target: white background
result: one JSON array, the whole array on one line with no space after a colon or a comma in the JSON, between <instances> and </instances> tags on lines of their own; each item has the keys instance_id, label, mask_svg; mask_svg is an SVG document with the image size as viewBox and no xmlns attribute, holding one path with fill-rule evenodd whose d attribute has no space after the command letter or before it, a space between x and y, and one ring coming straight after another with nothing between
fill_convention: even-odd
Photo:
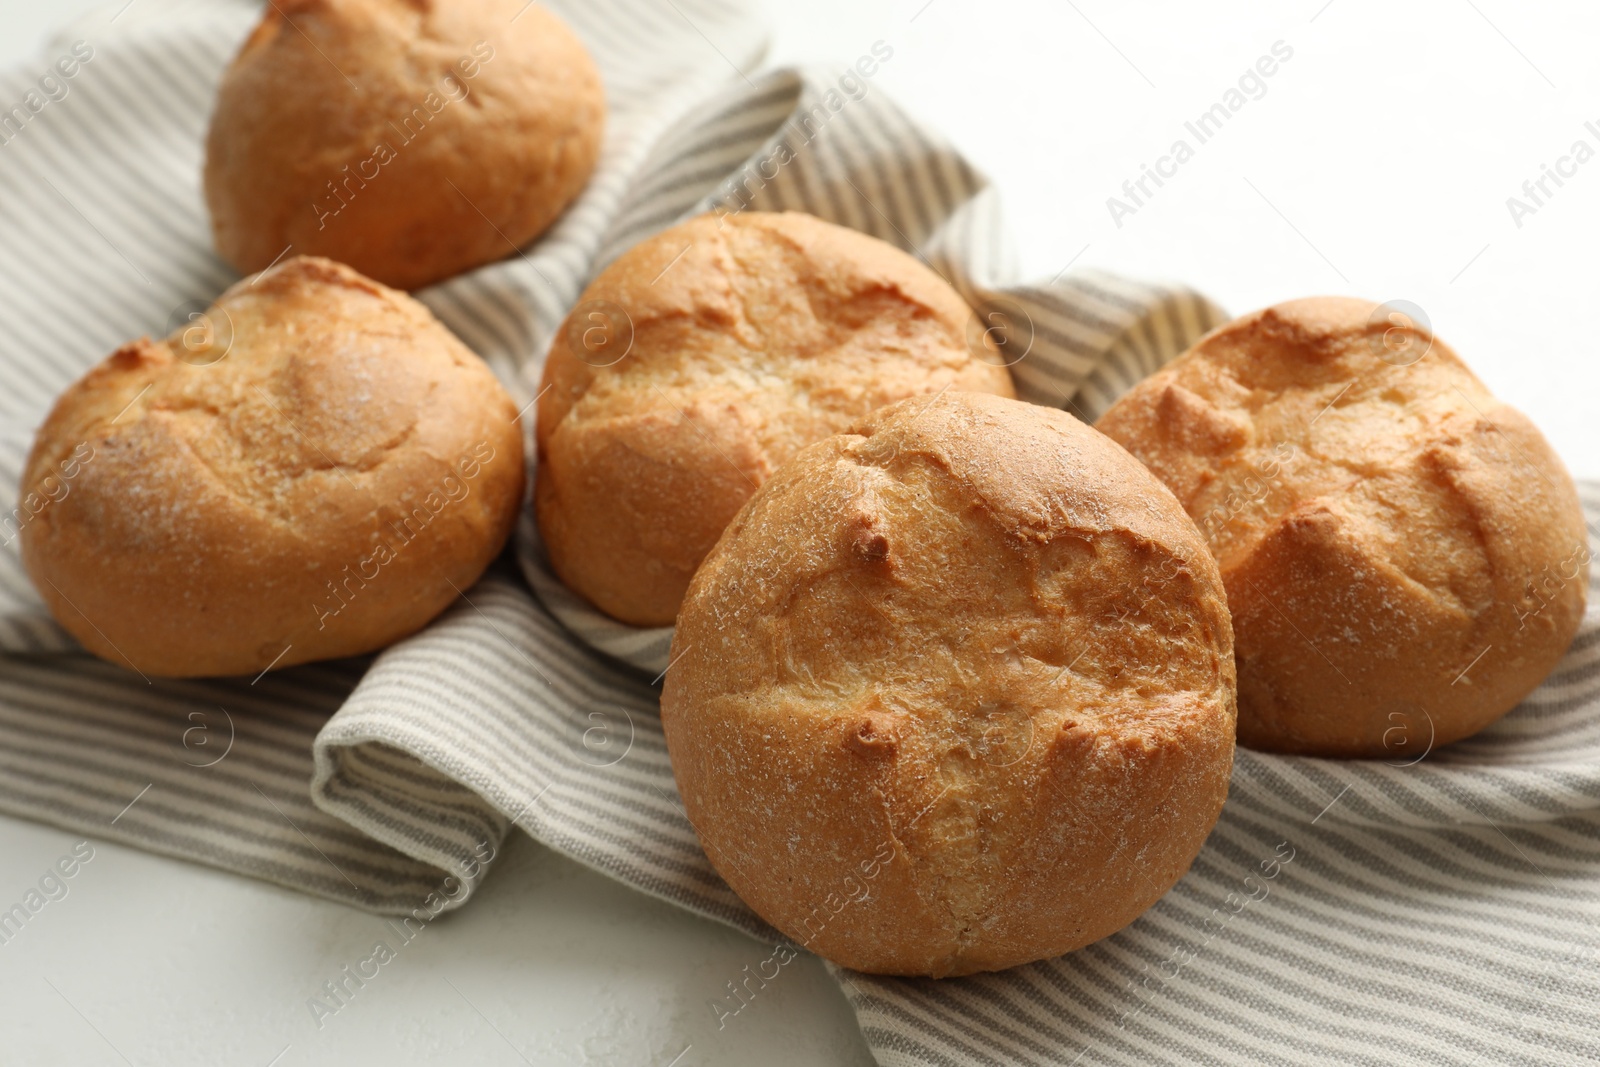
<instances>
[{"instance_id":1,"label":"white background","mask_svg":"<svg viewBox=\"0 0 1600 1067\"><path fill-rule=\"evenodd\" d=\"M836 0L776 6L774 61L851 61L881 39L895 52L871 83L947 134L1000 184L1027 274L1051 277L1070 262L1190 282L1236 313L1294 297L1330 292L1413 301L1500 397L1530 413L1578 477L1600 478L1600 380L1590 317L1600 205L1600 157L1583 166L1517 227L1505 202L1582 139L1600 151L1599 73L1600 13L1574 4L1520 5L1504 0L1310 2L1116 5L1100 0L1039 4L985 0ZM551 1064L861 1064L871 1062L842 997L813 958L797 960L720 1032L706 1003L771 949L611 882L518 837L469 909L436 922L319 1032L304 1001L383 934L378 920L357 911L198 867L106 844L57 901L0 951L0 1059L6 1064L268 1065ZM1115 226L1105 201L1188 133L1182 127L1218 100L1278 40L1294 52L1247 105L1132 216ZM0 64L33 60L49 33L82 15L86 36L114 10L81 0L0 0ZM55 830L0 817L0 902L19 898L77 838ZM705 62L725 63L708 43Z\"/></svg>"}]
</instances>

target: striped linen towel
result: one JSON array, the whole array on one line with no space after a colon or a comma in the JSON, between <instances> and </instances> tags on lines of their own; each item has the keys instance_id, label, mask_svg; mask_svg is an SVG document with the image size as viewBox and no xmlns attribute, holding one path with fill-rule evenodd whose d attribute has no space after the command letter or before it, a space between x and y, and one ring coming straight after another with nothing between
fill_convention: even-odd
<instances>
[{"instance_id":1,"label":"striped linen towel","mask_svg":"<svg viewBox=\"0 0 1600 1067\"><path fill-rule=\"evenodd\" d=\"M1127 930L1069 956L996 974L938 981L873 978L833 968L879 1061L888 1064L1320 1063L1405 1064L1600 1062L1600 619L1593 607L1566 661L1525 704L1489 731L1405 765L1238 754L1231 794L1215 833L1180 885ZM21 570L12 526L0 557L0 810L277 882L388 915L464 905L511 826L630 885L779 944L780 939L715 876L679 806L656 709L669 632L624 628L588 610L553 582L526 514L513 553L427 630L375 656L228 680L152 681L85 656L47 617ZM533 248L421 294L438 315L492 365L523 405L533 398L547 341L589 276L635 241L697 211L804 209L918 253L1005 330L1022 396L1090 417L1221 318L1196 294L1087 272L1019 285L992 189L956 152L906 118L871 83L869 69L748 74L764 47L760 22L725 0L574 0L554 5L592 47L607 81L614 116L600 170L579 203ZM145 0L117 25L93 31L92 59L0 149L0 368L0 501L12 502L31 433L60 389L118 344L219 293L234 277L212 252L198 185L201 139L217 77L258 12L244 2ZM0 72L0 102L22 99L46 67ZM1600 486L1582 486L1591 529L1600 518ZM892 63L893 42L864 53Z\"/></svg>"}]
</instances>

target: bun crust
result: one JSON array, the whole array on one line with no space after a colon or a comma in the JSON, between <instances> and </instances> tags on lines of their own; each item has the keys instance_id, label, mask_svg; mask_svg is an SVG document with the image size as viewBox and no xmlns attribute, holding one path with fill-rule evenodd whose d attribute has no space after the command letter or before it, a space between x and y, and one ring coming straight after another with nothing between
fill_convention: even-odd
<instances>
[{"instance_id":1,"label":"bun crust","mask_svg":"<svg viewBox=\"0 0 1600 1067\"><path fill-rule=\"evenodd\" d=\"M1589 556L1584 522L1573 482L1540 433L1521 413L1497 401L1449 347L1420 327L1395 326L1378 304L1349 298L1319 298L1282 304L1226 324L1121 399L1097 424L1166 482L1207 536L1226 582L1238 646L1239 742L1253 748L1316 755L1408 759L1482 729L1512 708L1555 668L1583 615Z\"/></svg>"},{"instance_id":2,"label":"bun crust","mask_svg":"<svg viewBox=\"0 0 1600 1067\"><path fill-rule=\"evenodd\" d=\"M159 343L144 339L121 347L65 392L39 431L25 470L22 491L50 499L22 529L22 557L35 585L57 620L95 654L150 675L193 676L239 674L378 649L420 628L476 580L509 536L525 480L513 402L483 363L417 302L330 261L297 257L224 293L206 315L209 327L187 326Z\"/></svg>"},{"instance_id":3,"label":"bun crust","mask_svg":"<svg viewBox=\"0 0 1600 1067\"><path fill-rule=\"evenodd\" d=\"M703 215L631 248L597 277L552 343L538 411L537 515L554 568L567 584L604 611L629 624L652 626L671 624L693 573L733 515L772 473L804 446L845 428L874 409L905 397L951 389L1014 395L1010 376L985 336L987 361L968 348L971 309L943 279L908 255L870 236L799 213L747 213L719 219Z\"/></svg>"},{"instance_id":4,"label":"bun crust","mask_svg":"<svg viewBox=\"0 0 1600 1067\"><path fill-rule=\"evenodd\" d=\"M1227 793L1235 733L1232 639L1220 576L1199 535L1166 488L1114 443L1062 412L979 393L904 400L799 453L748 502L697 573L679 616L661 709L667 742L686 810L716 868L750 906L796 942L858 971L935 977L998 969L1059 955L1108 935L1130 922L1183 876L1214 823Z\"/></svg>"},{"instance_id":5,"label":"bun crust","mask_svg":"<svg viewBox=\"0 0 1600 1067\"><path fill-rule=\"evenodd\" d=\"M223 77L207 140L204 185L217 250L241 272L262 270L286 252L329 256L389 285L413 290L507 256L544 230L583 188L597 160L606 115L599 73L583 45L558 17L537 4L518 14L523 0L282 0L270 5Z\"/></svg>"}]
</instances>

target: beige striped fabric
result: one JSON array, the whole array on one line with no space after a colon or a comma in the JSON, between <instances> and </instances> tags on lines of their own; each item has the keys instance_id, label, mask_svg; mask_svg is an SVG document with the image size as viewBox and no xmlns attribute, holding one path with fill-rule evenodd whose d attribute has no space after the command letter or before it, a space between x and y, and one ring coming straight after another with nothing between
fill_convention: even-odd
<instances>
[{"instance_id":1,"label":"beige striped fabric","mask_svg":"<svg viewBox=\"0 0 1600 1067\"><path fill-rule=\"evenodd\" d=\"M935 983L836 973L881 1064L1540 1064L1600 1062L1600 620L1592 611L1564 664L1525 704L1488 732L1408 765L1274 757L1241 750L1224 816L1190 874L1152 910L1121 933L1067 957L996 974ZM589 610L550 575L529 515L504 560L426 631L372 658L287 669L257 678L175 682L146 678L85 656L43 612L20 567L14 533L20 514L0 534L0 810L228 869L388 914L462 907L493 867L480 861L513 827L640 890L778 942L713 872L679 807L656 709L670 632L623 627ZM1080 271L1028 284L1017 279L994 191L949 145L908 120L862 72L757 70L764 32L750 10L721 0L574 0L556 5L597 53L615 115L599 173L576 207L534 247L421 295L528 403L550 336L592 273L637 240L697 211L803 209L910 249L951 280L1005 337L1023 397L1093 418L1115 397L1221 319L1219 310L1191 291ZM258 12L246 2L141 0L139 15L99 31L70 86L0 146L0 501L11 507L30 435L62 387L126 338L165 330L174 309L213 297L234 278L212 252L198 186L201 140L217 76ZM0 72L0 101L21 99L45 67ZM1600 487L1583 487L1591 524L1600 519Z\"/></svg>"}]
</instances>

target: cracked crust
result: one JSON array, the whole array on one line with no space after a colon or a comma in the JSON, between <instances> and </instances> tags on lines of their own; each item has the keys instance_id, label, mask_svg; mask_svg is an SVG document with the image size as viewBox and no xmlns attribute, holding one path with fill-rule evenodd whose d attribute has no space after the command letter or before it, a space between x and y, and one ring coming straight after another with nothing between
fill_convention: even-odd
<instances>
[{"instance_id":1,"label":"cracked crust","mask_svg":"<svg viewBox=\"0 0 1600 1067\"><path fill-rule=\"evenodd\" d=\"M511 254L547 228L585 186L598 158L605 119L604 90L592 58L566 24L543 6L512 0L284 0L272 4L224 74L207 139L204 184L217 251L242 272L264 269L292 246L296 253L329 256L389 285L415 290Z\"/></svg>"},{"instance_id":2,"label":"cracked crust","mask_svg":"<svg viewBox=\"0 0 1600 1067\"><path fill-rule=\"evenodd\" d=\"M752 213L692 219L633 247L595 280L551 345L538 412L536 502L541 531L558 575L603 611L634 625L670 625L696 566L746 499L796 452L890 402L947 389L1015 395L1007 370L975 356L967 344L970 309L942 278L884 242L800 213ZM632 345L621 358L572 350L599 302L626 312Z\"/></svg>"},{"instance_id":3,"label":"cracked crust","mask_svg":"<svg viewBox=\"0 0 1600 1067\"><path fill-rule=\"evenodd\" d=\"M1216 564L1172 495L1122 449L1065 413L988 395L956 392L902 401L798 453L739 512L695 577L680 613L661 711L684 806L717 869L755 910L798 943L859 971L940 977L1008 967L1070 951L1124 927L1182 877L1213 825L1227 792L1234 740L1233 654L1228 613Z\"/></svg>"},{"instance_id":4,"label":"cracked crust","mask_svg":"<svg viewBox=\"0 0 1600 1067\"><path fill-rule=\"evenodd\" d=\"M1239 670L1239 740L1250 747L1315 755L1412 758L1492 724L1538 685L1563 655L1583 615L1588 566L1587 537L1574 485L1559 459L1525 416L1496 400L1447 345L1412 328L1410 342L1430 346L1421 360L1402 367L1380 357L1388 321L1373 322L1376 304L1348 298L1317 298L1286 303L1226 324L1121 399L1097 424L1166 482L1203 531L1221 566L1233 615Z\"/></svg>"},{"instance_id":5,"label":"cracked crust","mask_svg":"<svg viewBox=\"0 0 1600 1067\"><path fill-rule=\"evenodd\" d=\"M213 331L187 325L160 342L145 338L123 346L64 392L38 434L23 478L23 496L49 501L21 529L23 559L38 590L58 621L94 653L152 676L233 675L374 650L417 630L478 578L509 535L523 485L522 446L512 401L487 368L419 303L331 261L298 257L224 292L206 314Z\"/></svg>"}]
</instances>

